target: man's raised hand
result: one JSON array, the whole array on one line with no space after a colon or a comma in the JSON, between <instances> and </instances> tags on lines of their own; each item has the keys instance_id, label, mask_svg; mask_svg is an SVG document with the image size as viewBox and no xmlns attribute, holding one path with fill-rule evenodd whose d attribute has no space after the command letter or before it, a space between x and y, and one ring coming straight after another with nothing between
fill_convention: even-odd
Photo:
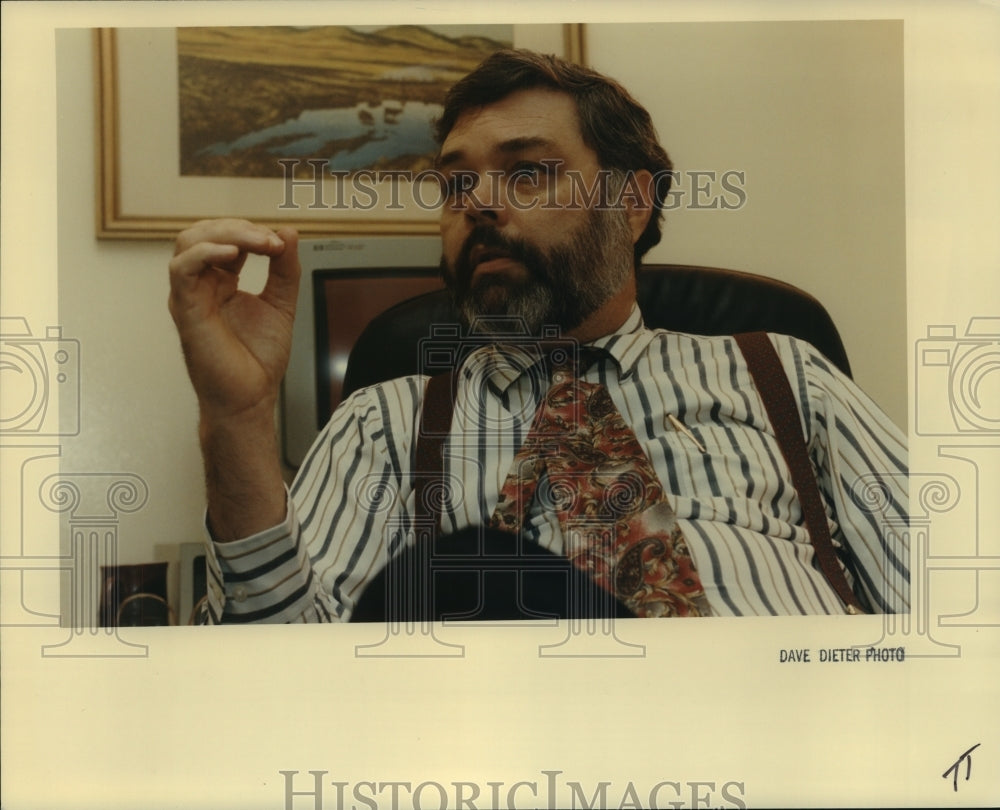
<instances>
[{"instance_id":1,"label":"man's raised hand","mask_svg":"<svg viewBox=\"0 0 1000 810\"><path fill-rule=\"evenodd\" d=\"M215 420L239 417L250 410L273 409L289 358L300 270L297 253L297 232L291 228L270 229L244 220L222 219L198 222L178 236L170 268L169 308L179 333L188 370L197 395L203 418ZM249 253L270 257L267 281L259 296L238 289L239 276Z\"/></svg>"},{"instance_id":2,"label":"man's raised hand","mask_svg":"<svg viewBox=\"0 0 1000 810\"><path fill-rule=\"evenodd\" d=\"M208 524L216 540L229 541L254 534L281 522L285 515L285 493L273 420L280 384L288 363L300 272L297 233L292 228L271 229L242 220L225 219L199 222L178 236L170 268L169 308L179 332L188 370L198 398L200 412L199 435L205 464ZM268 278L259 296L238 289L239 275L249 254L269 256Z\"/></svg>"}]
</instances>

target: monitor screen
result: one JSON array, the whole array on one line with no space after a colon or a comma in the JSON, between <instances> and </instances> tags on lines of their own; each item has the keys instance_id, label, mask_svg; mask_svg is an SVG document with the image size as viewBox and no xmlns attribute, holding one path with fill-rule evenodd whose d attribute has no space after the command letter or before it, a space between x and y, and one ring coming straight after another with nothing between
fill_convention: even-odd
<instances>
[{"instance_id":1,"label":"monitor screen","mask_svg":"<svg viewBox=\"0 0 1000 810\"><path fill-rule=\"evenodd\" d=\"M342 398L342 387L350 353L357 338L373 318L401 301L443 287L437 268L420 267L338 270L316 270L312 277L315 309L317 394L317 428L322 428Z\"/></svg>"}]
</instances>

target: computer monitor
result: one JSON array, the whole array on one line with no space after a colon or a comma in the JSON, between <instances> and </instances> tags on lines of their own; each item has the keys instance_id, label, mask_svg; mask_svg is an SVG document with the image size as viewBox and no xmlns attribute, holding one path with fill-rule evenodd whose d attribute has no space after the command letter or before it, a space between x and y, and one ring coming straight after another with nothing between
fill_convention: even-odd
<instances>
[{"instance_id":1,"label":"computer monitor","mask_svg":"<svg viewBox=\"0 0 1000 810\"><path fill-rule=\"evenodd\" d=\"M297 469L321 429L340 400L343 379L350 351L359 334L374 316L405 299L443 286L439 276L440 240L437 236L386 236L382 237L304 239L298 244L302 271L289 367L282 386L281 423L283 459L288 468Z\"/></svg>"}]
</instances>

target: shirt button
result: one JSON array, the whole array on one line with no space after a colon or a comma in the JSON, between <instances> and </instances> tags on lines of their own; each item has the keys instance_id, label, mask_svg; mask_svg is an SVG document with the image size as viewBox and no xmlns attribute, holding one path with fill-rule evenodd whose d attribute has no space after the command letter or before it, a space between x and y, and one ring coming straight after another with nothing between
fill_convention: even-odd
<instances>
[{"instance_id":1,"label":"shirt button","mask_svg":"<svg viewBox=\"0 0 1000 810\"><path fill-rule=\"evenodd\" d=\"M232 598L237 602L244 602L247 597L247 591L244 585L239 585L234 588L232 594Z\"/></svg>"}]
</instances>

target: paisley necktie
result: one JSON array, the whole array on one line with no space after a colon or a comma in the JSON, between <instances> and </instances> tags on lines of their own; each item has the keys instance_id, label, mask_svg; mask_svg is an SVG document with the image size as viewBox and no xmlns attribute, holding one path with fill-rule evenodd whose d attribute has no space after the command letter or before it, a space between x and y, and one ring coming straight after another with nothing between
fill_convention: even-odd
<instances>
[{"instance_id":1,"label":"paisley necktie","mask_svg":"<svg viewBox=\"0 0 1000 810\"><path fill-rule=\"evenodd\" d=\"M528 436L516 456L491 519L491 526L518 534L522 530L530 504L536 499L556 513L564 539L564 552L571 561L639 617L708 616L711 610L689 549L657 476L631 428L627 425L604 386L580 380L567 363L550 360L551 384L536 414Z\"/></svg>"}]
</instances>

